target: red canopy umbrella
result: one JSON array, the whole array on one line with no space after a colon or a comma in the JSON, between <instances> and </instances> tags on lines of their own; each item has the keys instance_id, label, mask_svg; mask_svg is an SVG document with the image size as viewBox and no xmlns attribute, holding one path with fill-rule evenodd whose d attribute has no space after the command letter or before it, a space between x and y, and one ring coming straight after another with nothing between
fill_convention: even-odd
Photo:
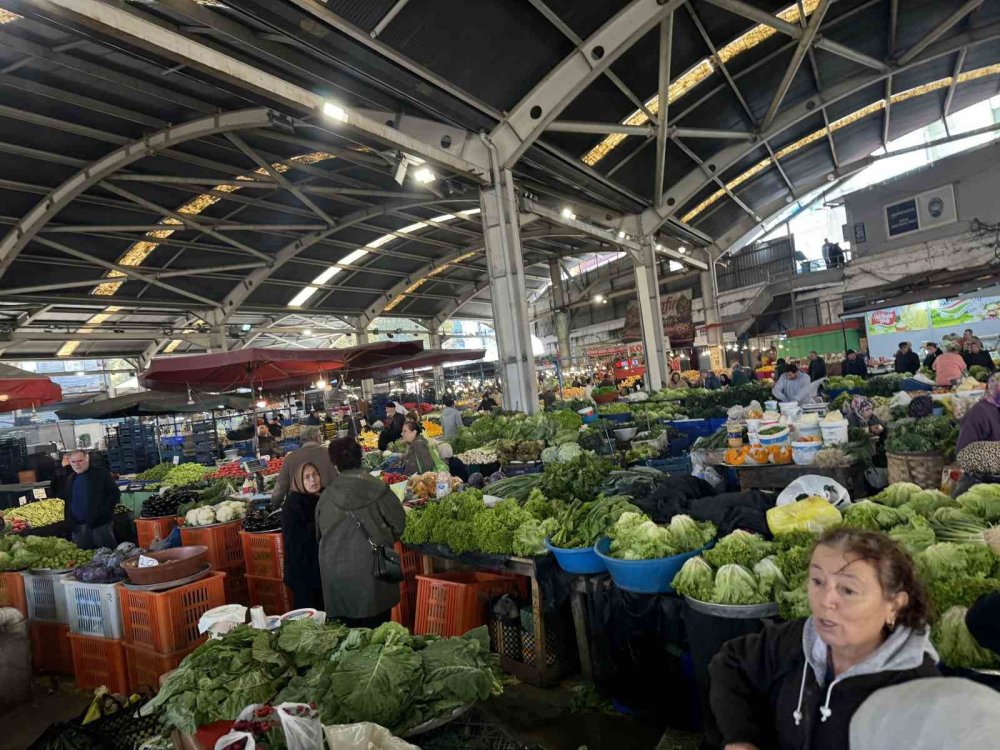
<instances>
[{"instance_id":1,"label":"red canopy umbrella","mask_svg":"<svg viewBox=\"0 0 1000 750\"><path fill-rule=\"evenodd\" d=\"M399 376L409 371L441 365L452 362L462 362L482 359L487 351L480 349L425 349L415 354L399 356L379 363L374 363L365 367L357 367L351 366L344 371L343 376L350 379L368 378L380 375L390 377Z\"/></svg>"},{"instance_id":2,"label":"red canopy umbrella","mask_svg":"<svg viewBox=\"0 0 1000 750\"><path fill-rule=\"evenodd\" d=\"M424 347L421 341L388 341L341 349L285 349L249 348L228 352L158 359L139 377L139 382L146 388L171 391L181 391L191 388L201 391L222 392L240 388L262 388L270 390L305 386L323 376L354 366L369 367L391 359L420 352Z\"/></svg>"},{"instance_id":3,"label":"red canopy umbrella","mask_svg":"<svg viewBox=\"0 0 1000 750\"><path fill-rule=\"evenodd\" d=\"M60 401L62 397L61 387L43 375L29 372L16 367L0 363L0 412L7 412L50 404Z\"/></svg>"}]
</instances>

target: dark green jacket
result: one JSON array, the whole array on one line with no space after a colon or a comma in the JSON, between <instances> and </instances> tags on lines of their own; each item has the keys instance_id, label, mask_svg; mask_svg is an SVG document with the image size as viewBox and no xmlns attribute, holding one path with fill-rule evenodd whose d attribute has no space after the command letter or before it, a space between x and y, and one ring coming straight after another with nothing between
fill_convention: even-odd
<instances>
[{"instance_id":1,"label":"dark green jacket","mask_svg":"<svg viewBox=\"0 0 1000 750\"><path fill-rule=\"evenodd\" d=\"M365 532L358 528L348 512L352 510L376 543L389 547L401 536L405 525L405 512L399 500L385 483L359 468L340 473L323 492L316 509L316 526L319 543L319 561L327 618L367 618L389 610L400 601L399 585L378 580L373 577L373 554Z\"/></svg>"}]
</instances>

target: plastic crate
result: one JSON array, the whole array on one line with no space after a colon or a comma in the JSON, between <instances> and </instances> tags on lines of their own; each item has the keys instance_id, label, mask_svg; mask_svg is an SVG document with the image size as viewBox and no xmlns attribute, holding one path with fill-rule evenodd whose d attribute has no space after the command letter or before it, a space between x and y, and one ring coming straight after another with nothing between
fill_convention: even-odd
<instances>
[{"instance_id":1,"label":"plastic crate","mask_svg":"<svg viewBox=\"0 0 1000 750\"><path fill-rule=\"evenodd\" d=\"M128 689L126 658L123 641L90 637L71 633L68 637L71 645L73 667L76 683L81 689L92 690L105 685L111 693L127 693Z\"/></svg>"},{"instance_id":2,"label":"plastic crate","mask_svg":"<svg viewBox=\"0 0 1000 750\"><path fill-rule=\"evenodd\" d=\"M48 672L68 675L73 673L73 659L69 635L69 626L61 623L35 622L29 622L29 635L31 647L33 670L37 672Z\"/></svg>"},{"instance_id":3,"label":"plastic crate","mask_svg":"<svg viewBox=\"0 0 1000 750\"><path fill-rule=\"evenodd\" d=\"M275 578L246 575L246 581L249 592L249 605L254 606L261 606L267 615L278 615L283 614L293 609L293 598L292 591L286 586L281 578Z\"/></svg>"},{"instance_id":4,"label":"plastic crate","mask_svg":"<svg viewBox=\"0 0 1000 750\"><path fill-rule=\"evenodd\" d=\"M240 538L240 533L242 526L242 520L228 523L205 527L195 527L181 526L181 538L183 546L202 545L207 546L206 562L210 562L214 570L226 570L232 568L236 563L243 564L243 549Z\"/></svg>"},{"instance_id":5,"label":"plastic crate","mask_svg":"<svg viewBox=\"0 0 1000 750\"><path fill-rule=\"evenodd\" d=\"M84 583L68 578L63 584L66 600L68 622L71 632L75 634L108 639L121 639L123 634L121 606L119 602L121 586L117 584Z\"/></svg>"},{"instance_id":6,"label":"plastic crate","mask_svg":"<svg viewBox=\"0 0 1000 750\"><path fill-rule=\"evenodd\" d=\"M240 531L240 536L247 575L268 578L282 578L284 569L284 538L281 532L256 533Z\"/></svg>"},{"instance_id":7,"label":"plastic crate","mask_svg":"<svg viewBox=\"0 0 1000 750\"><path fill-rule=\"evenodd\" d=\"M68 624L66 600L62 586L69 574L55 576L51 575L37 575L26 573L21 573L24 581L25 595L29 620L64 623Z\"/></svg>"},{"instance_id":8,"label":"plastic crate","mask_svg":"<svg viewBox=\"0 0 1000 750\"><path fill-rule=\"evenodd\" d=\"M506 594L516 594L525 590L521 577L473 571L417 576L416 611L413 632L418 635L435 634L444 637L459 636L476 627L485 624L488 601L492 598Z\"/></svg>"},{"instance_id":9,"label":"plastic crate","mask_svg":"<svg viewBox=\"0 0 1000 750\"><path fill-rule=\"evenodd\" d=\"M0 574L0 607L11 607L17 609L27 618L28 612L25 591L25 585L23 576L18 572L5 572Z\"/></svg>"},{"instance_id":10,"label":"plastic crate","mask_svg":"<svg viewBox=\"0 0 1000 750\"><path fill-rule=\"evenodd\" d=\"M225 596L225 600L227 604L236 604L249 605L249 591L246 573L244 568L240 567L238 568L231 568L225 571L226 575L224 590Z\"/></svg>"},{"instance_id":11,"label":"plastic crate","mask_svg":"<svg viewBox=\"0 0 1000 750\"><path fill-rule=\"evenodd\" d=\"M650 459L645 462L647 466L671 475L686 474L690 474L692 468L690 455L685 455L680 457L665 459Z\"/></svg>"},{"instance_id":12,"label":"plastic crate","mask_svg":"<svg viewBox=\"0 0 1000 750\"><path fill-rule=\"evenodd\" d=\"M124 646L126 655L128 691L136 692L144 688L150 688L155 691L159 690L160 676L177 668L183 659L201 645L200 643L193 644L183 649L171 653L163 654L131 644L125 643Z\"/></svg>"},{"instance_id":13,"label":"plastic crate","mask_svg":"<svg viewBox=\"0 0 1000 750\"><path fill-rule=\"evenodd\" d=\"M421 571L421 564L422 554L417 550L412 550L402 543L397 541L394 545L394 549L400 557L402 573L409 583L412 579Z\"/></svg>"},{"instance_id":14,"label":"plastic crate","mask_svg":"<svg viewBox=\"0 0 1000 750\"><path fill-rule=\"evenodd\" d=\"M416 602L417 588L415 581L403 581L400 585L400 601L392 610L391 615L392 621L401 624L413 632L415 625Z\"/></svg>"},{"instance_id":15,"label":"plastic crate","mask_svg":"<svg viewBox=\"0 0 1000 750\"><path fill-rule=\"evenodd\" d=\"M137 534L138 546L147 549L158 539L162 540L168 537L177 524L177 519L173 516L165 516L167 517L149 518L140 518L135 520L135 525Z\"/></svg>"},{"instance_id":16,"label":"plastic crate","mask_svg":"<svg viewBox=\"0 0 1000 750\"><path fill-rule=\"evenodd\" d=\"M225 574L213 571L210 575L196 582L161 592L136 591L122 586L120 598L123 621L124 639L128 645L135 645L163 654L170 654L204 640L204 636L198 632L198 621L206 611L225 604Z\"/></svg>"}]
</instances>

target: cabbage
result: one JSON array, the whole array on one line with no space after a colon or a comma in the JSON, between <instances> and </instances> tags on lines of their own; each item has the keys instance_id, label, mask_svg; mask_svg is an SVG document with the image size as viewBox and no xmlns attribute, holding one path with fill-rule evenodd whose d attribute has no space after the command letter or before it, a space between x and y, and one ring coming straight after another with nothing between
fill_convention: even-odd
<instances>
[{"instance_id":1,"label":"cabbage","mask_svg":"<svg viewBox=\"0 0 1000 750\"><path fill-rule=\"evenodd\" d=\"M714 538L716 531L715 525L709 522L699 523L688 515L678 514L671 519L669 529L675 547L681 552L688 552L702 547Z\"/></svg>"},{"instance_id":2,"label":"cabbage","mask_svg":"<svg viewBox=\"0 0 1000 750\"><path fill-rule=\"evenodd\" d=\"M1000 665L1000 659L991 651L980 646L968 630L966 623L967 608L956 606L947 610L932 629L932 640L945 664L953 668L994 668Z\"/></svg>"},{"instance_id":3,"label":"cabbage","mask_svg":"<svg viewBox=\"0 0 1000 750\"><path fill-rule=\"evenodd\" d=\"M734 564L729 564L721 566L716 574L712 598L715 603L731 605L746 605L764 603L768 601L769 597L762 594L757 581L752 572L742 565Z\"/></svg>"},{"instance_id":4,"label":"cabbage","mask_svg":"<svg viewBox=\"0 0 1000 750\"><path fill-rule=\"evenodd\" d=\"M714 570L700 555L687 560L675 576L672 582L672 586L678 594L702 601L711 601L714 588Z\"/></svg>"},{"instance_id":5,"label":"cabbage","mask_svg":"<svg viewBox=\"0 0 1000 750\"><path fill-rule=\"evenodd\" d=\"M991 523L1000 522L1000 485L990 484L979 484L974 486L957 498L958 505L969 513Z\"/></svg>"},{"instance_id":6,"label":"cabbage","mask_svg":"<svg viewBox=\"0 0 1000 750\"><path fill-rule=\"evenodd\" d=\"M914 483L904 482L898 482L890 485L872 499L874 502L891 507L898 507L908 502L911 496L922 492L922 488Z\"/></svg>"},{"instance_id":7,"label":"cabbage","mask_svg":"<svg viewBox=\"0 0 1000 750\"><path fill-rule=\"evenodd\" d=\"M574 442L560 445L558 449L558 461L561 463L567 463L578 457L583 453L582 449L578 443Z\"/></svg>"},{"instance_id":8,"label":"cabbage","mask_svg":"<svg viewBox=\"0 0 1000 750\"><path fill-rule=\"evenodd\" d=\"M713 549L706 550L704 554L707 562L719 568L726 565L735 564L751 568L772 551L772 545L759 535L738 529L720 540Z\"/></svg>"},{"instance_id":9,"label":"cabbage","mask_svg":"<svg viewBox=\"0 0 1000 750\"><path fill-rule=\"evenodd\" d=\"M911 507L918 513L924 516L929 516L939 508L948 507L958 507L957 501L938 490L924 490L911 496L906 504Z\"/></svg>"},{"instance_id":10,"label":"cabbage","mask_svg":"<svg viewBox=\"0 0 1000 750\"><path fill-rule=\"evenodd\" d=\"M776 600L777 595L788 588L788 583L777 564L774 556L769 556L757 563L753 569L753 573L758 577L760 594L772 601Z\"/></svg>"},{"instance_id":11,"label":"cabbage","mask_svg":"<svg viewBox=\"0 0 1000 750\"><path fill-rule=\"evenodd\" d=\"M541 454L541 459L544 464L549 464L558 461L559 447L551 446L544 449Z\"/></svg>"},{"instance_id":12,"label":"cabbage","mask_svg":"<svg viewBox=\"0 0 1000 750\"><path fill-rule=\"evenodd\" d=\"M941 542L928 547L916 557L917 568L923 578L929 581L962 578L984 578L988 576L996 563L996 556L986 546L974 544L959 544L948 542Z\"/></svg>"},{"instance_id":13,"label":"cabbage","mask_svg":"<svg viewBox=\"0 0 1000 750\"><path fill-rule=\"evenodd\" d=\"M621 514L618 521L609 532L611 540L611 557L627 560L644 560L668 557L678 554L678 550L674 545L672 536L668 528L659 526L642 514L633 512L626 512Z\"/></svg>"},{"instance_id":14,"label":"cabbage","mask_svg":"<svg viewBox=\"0 0 1000 750\"><path fill-rule=\"evenodd\" d=\"M843 514L844 525L852 527L877 531L899 525L906 521L908 515L902 509L878 504L868 500L863 500L848 507Z\"/></svg>"}]
</instances>

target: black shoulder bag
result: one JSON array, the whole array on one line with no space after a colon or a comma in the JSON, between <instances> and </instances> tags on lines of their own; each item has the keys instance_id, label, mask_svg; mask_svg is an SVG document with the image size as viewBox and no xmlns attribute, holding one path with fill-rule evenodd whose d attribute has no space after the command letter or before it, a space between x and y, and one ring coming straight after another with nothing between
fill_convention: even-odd
<instances>
[{"instance_id":1,"label":"black shoulder bag","mask_svg":"<svg viewBox=\"0 0 1000 750\"><path fill-rule=\"evenodd\" d=\"M375 579L390 583L398 583L404 580L400 558L395 550L376 543L353 511L347 511L358 527L367 538L373 554L373 561L372 572Z\"/></svg>"}]
</instances>

